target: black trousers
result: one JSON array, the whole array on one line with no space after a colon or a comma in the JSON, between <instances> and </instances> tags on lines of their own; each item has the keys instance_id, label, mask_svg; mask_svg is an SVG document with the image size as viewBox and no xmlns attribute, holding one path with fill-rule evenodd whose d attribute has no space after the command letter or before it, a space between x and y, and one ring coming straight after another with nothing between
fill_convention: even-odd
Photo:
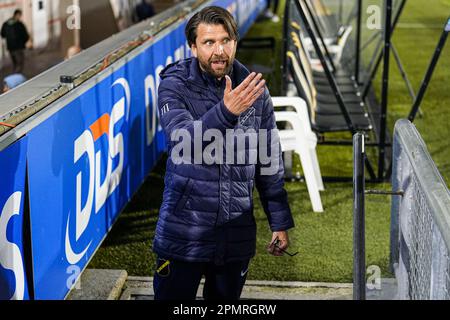
<instances>
[{"instance_id":1,"label":"black trousers","mask_svg":"<svg viewBox=\"0 0 450 320\"><path fill-rule=\"evenodd\" d=\"M229 300L239 300L246 280L250 261L240 261L228 263L222 266L217 266L213 263L205 263L187 262L158 258L153 284L155 296L155 300L195 300L199 285L203 276L205 276L205 283L203 291L203 298L208 301Z\"/></svg>"},{"instance_id":2,"label":"black trousers","mask_svg":"<svg viewBox=\"0 0 450 320\"><path fill-rule=\"evenodd\" d=\"M25 60L25 50L21 49L22 50L18 50L10 51L10 55L13 63L13 73L23 73Z\"/></svg>"},{"instance_id":3,"label":"black trousers","mask_svg":"<svg viewBox=\"0 0 450 320\"><path fill-rule=\"evenodd\" d=\"M268 0L267 5L267 9L271 9L272 2L273 4L274 2L274 7L272 12L275 14L277 14L278 10L279 0Z\"/></svg>"}]
</instances>

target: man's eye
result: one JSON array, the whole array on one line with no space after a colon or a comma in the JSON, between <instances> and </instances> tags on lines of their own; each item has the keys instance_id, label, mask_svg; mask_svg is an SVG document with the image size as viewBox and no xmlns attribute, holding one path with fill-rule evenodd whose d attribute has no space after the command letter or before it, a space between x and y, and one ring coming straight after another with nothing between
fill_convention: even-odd
<instances>
[{"instance_id":1,"label":"man's eye","mask_svg":"<svg viewBox=\"0 0 450 320\"><path fill-rule=\"evenodd\" d=\"M206 41L205 44L209 46L213 44L213 42L211 41Z\"/></svg>"},{"instance_id":2,"label":"man's eye","mask_svg":"<svg viewBox=\"0 0 450 320\"><path fill-rule=\"evenodd\" d=\"M229 39L224 39L223 42L224 44L228 44L229 43Z\"/></svg>"}]
</instances>

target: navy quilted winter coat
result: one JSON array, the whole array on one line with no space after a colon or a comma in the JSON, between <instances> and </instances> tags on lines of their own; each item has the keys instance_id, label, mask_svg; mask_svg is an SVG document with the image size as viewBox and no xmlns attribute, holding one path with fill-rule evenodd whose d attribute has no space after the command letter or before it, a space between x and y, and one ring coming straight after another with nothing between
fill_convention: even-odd
<instances>
[{"instance_id":1,"label":"navy quilted winter coat","mask_svg":"<svg viewBox=\"0 0 450 320\"><path fill-rule=\"evenodd\" d=\"M256 247L256 225L253 213L253 189L257 188L272 231L285 231L294 227L283 180L284 170L280 151L278 160L280 165L274 175L261 175L261 163L249 162L248 151L246 157L247 163L231 165L227 164L195 164L191 155L192 163L175 164L170 156L178 141L171 142L171 137L176 129L185 129L193 133L194 121L202 121L203 132L214 127L223 133L237 129L245 130L249 128L270 130L276 127L272 102L268 90L255 103L246 113L238 117L229 112L223 102L225 79L220 81L201 71L197 58L189 58L167 66L160 74L162 79L159 89L159 113L161 124L165 132L169 155L165 180L165 188L152 249L161 257L194 262L213 262L218 265L233 261L254 258ZM250 73L240 62L235 61L230 76L233 82L233 88L240 84ZM275 147L281 149L279 139L269 139L265 143L277 143Z\"/></svg>"}]
</instances>

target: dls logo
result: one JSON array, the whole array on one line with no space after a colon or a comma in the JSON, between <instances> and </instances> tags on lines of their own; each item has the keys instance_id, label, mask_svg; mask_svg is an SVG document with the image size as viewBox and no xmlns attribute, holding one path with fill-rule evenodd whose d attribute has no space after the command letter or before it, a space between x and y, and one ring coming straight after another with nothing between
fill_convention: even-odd
<instances>
[{"instance_id":1,"label":"dls logo","mask_svg":"<svg viewBox=\"0 0 450 320\"><path fill-rule=\"evenodd\" d=\"M120 183L124 165L124 138L122 132L115 132L116 125L123 119L127 122L129 117L130 104L131 98L129 85L126 79L120 77L111 87L119 86L123 88L124 95L120 100L115 103L112 109L111 114L105 113L93 123L74 141L74 164L87 159L89 166L88 172L80 171L76 177L76 215L75 240L78 241L88 227L93 209L97 215L105 204L107 200L116 189ZM67 261L72 265L77 264L86 254L92 242L91 241L82 252L78 253L74 252L69 236L70 232L70 213L69 215L66 230L65 248ZM102 144L100 140L103 136L107 143L107 151L100 148ZM88 184L87 196L82 194L82 186ZM97 152L95 145L99 145ZM106 169L101 167L106 164ZM82 199L86 199L84 205ZM102 177L102 172L105 172Z\"/></svg>"},{"instance_id":2,"label":"dls logo","mask_svg":"<svg viewBox=\"0 0 450 320\"><path fill-rule=\"evenodd\" d=\"M17 215L20 215L20 209L22 194L21 192L16 192L7 200L0 214L0 265L4 268L13 272L15 279L15 291L11 298L13 300L24 300L25 282L25 278L22 255L19 247L15 244L8 241L7 236L7 231L8 225L12 218Z\"/></svg>"}]
</instances>

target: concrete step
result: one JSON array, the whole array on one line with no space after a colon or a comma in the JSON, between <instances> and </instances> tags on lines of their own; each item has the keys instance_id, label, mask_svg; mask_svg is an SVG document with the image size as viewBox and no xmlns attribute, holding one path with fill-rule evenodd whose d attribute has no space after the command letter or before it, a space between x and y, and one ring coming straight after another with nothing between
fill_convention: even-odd
<instances>
[{"instance_id":1,"label":"concrete step","mask_svg":"<svg viewBox=\"0 0 450 320\"><path fill-rule=\"evenodd\" d=\"M349 300L353 299L353 284L326 283L285 282L269 281L252 281L250 280L246 282L241 298L243 300ZM129 277L125 286L124 291L121 297L122 300L153 300L154 296L153 285L153 278L147 277ZM395 299L396 287L396 282L392 279L383 279L381 285L380 289L367 290L367 300L390 300ZM197 293L197 299L202 300L202 296L204 281L203 278Z\"/></svg>"},{"instance_id":2,"label":"concrete step","mask_svg":"<svg viewBox=\"0 0 450 320\"><path fill-rule=\"evenodd\" d=\"M127 272L123 270L98 270L88 269L82 274L81 278L76 287L68 296L68 300L154 300L153 281L153 277L140 277L128 276ZM241 297L242 300L352 300L353 290L352 284L346 283L295 282L261 281L248 280L243 290ZM382 279L380 288L367 289L367 300L396 300L397 287L395 279ZM197 293L197 299L202 300L203 287L205 280L202 280Z\"/></svg>"},{"instance_id":3,"label":"concrete step","mask_svg":"<svg viewBox=\"0 0 450 320\"><path fill-rule=\"evenodd\" d=\"M351 299L352 291L352 286L347 284L331 284L313 283L291 282L263 281L254 281L248 280L243 290L241 297L242 300L344 300ZM137 277L128 277L121 300L153 300L154 296L153 285L153 278ZM202 279L197 294L197 299L202 300L203 287L206 280Z\"/></svg>"},{"instance_id":4,"label":"concrete step","mask_svg":"<svg viewBox=\"0 0 450 320\"><path fill-rule=\"evenodd\" d=\"M121 270L112 270L90 269L86 269L83 273L74 288L68 296L66 300L119 300L128 277L127 271Z\"/></svg>"}]
</instances>

